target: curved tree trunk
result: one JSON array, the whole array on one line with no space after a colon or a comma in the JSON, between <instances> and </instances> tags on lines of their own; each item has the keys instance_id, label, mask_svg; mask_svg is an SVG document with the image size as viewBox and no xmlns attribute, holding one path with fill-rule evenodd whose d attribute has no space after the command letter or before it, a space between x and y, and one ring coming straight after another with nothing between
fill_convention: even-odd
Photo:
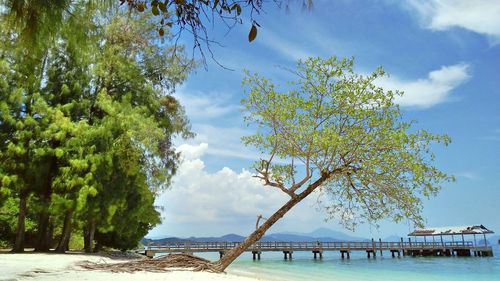
<instances>
[{"instance_id":1,"label":"curved tree trunk","mask_svg":"<svg viewBox=\"0 0 500 281\"><path fill-rule=\"evenodd\" d=\"M68 250L69 241L71 236L72 224L72 220L73 210L71 209L66 211L64 220L63 229L62 233L61 238L56 249L56 252L63 253Z\"/></svg>"},{"instance_id":2,"label":"curved tree trunk","mask_svg":"<svg viewBox=\"0 0 500 281\"><path fill-rule=\"evenodd\" d=\"M315 190L319 186L326 180L328 175L325 175L307 187L304 191L297 195L293 197L284 205L264 222L261 226L257 229L241 243L237 246L226 253L223 256L220 260L214 263L215 270L222 272L239 256L248 248L253 244L263 237L266 231L287 213L291 209L305 198Z\"/></svg>"},{"instance_id":3,"label":"curved tree trunk","mask_svg":"<svg viewBox=\"0 0 500 281\"><path fill-rule=\"evenodd\" d=\"M25 222L27 207L27 199L28 195L21 192L19 206L19 210L18 221L17 225L15 242L14 246L12 250L14 252L22 252L24 251L25 229Z\"/></svg>"}]
</instances>

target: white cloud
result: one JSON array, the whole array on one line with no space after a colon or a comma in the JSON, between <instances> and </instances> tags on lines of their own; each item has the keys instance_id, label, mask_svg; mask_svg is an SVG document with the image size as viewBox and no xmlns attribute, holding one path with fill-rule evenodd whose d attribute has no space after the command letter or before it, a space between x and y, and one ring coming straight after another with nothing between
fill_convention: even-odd
<instances>
[{"instance_id":1,"label":"white cloud","mask_svg":"<svg viewBox=\"0 0 500 281\"><path fill-rule=\"evenodd\" d=\"M162 214L165 223L158 227L149 234L154 237L174 233L181 236L234 233L245 234L249 232L254 228L257 215L261 214L265 217L268 217L277 210L290 198L279 190L271 187L266 187L247 170L236 172L227 167L212 173L206 171L204 162L198 158L207 152L208 146L205 142L198 145L183 145L178 148L184 156L183 160L174 179L172 188L160 196L156 204L164 207ZM293 219L289 225L297 225L314 222L312 218L317 217L317 222L321 223L322 216L315 211L310 205L315 201L311 199L301 203L290 215Z\"/></svg>"},{"instance_id":2,"label":"white cloud","mask_svg":"<svg viewBox=\"0 0 500 281\"><path fill-rule=\"evenodd\" d=\"M177 148L177 152L180 152L183 160L193 160L198 158L202 156L206 151L208 147L208 143L202 143L196 146L195 146L187 144L183 144L181 145Z\"/></svg>"},{"instance_id":3,"label":"white cloud","mask_svg":"<svg viewBox=\"0 0 500 281\"><path fill-rule=\"evenodd\" d=\"M188 116L192 119L200 119L217 118L237 112L240 107L236 104L231 104L230 97L232 95L221 93L210 93L195 91L188 91L184 86L176 92L176 97L184 107Z\"/></svg>"},{"instance_id":4,"label":"white cloud","mask_svg":"<svg viewBox=\"0 0 500 281\"><path fill-rule=\"evenodd\" d=\"M462 172L456 173L456 176L470 181L477 181L482 180L482 177L478 174L474 172L468 171L464 171Z\"/></svg>"},{"instance_id":5,"label":"white cloud","mask_svg":"<svg viewBox=\"0 0 500 281\"><path fill-rule=\"evenodd\" d=\"M376 81L375 84L388 90L397 90L404 91L404 95L396 97L396 103L406 107L415 107L426 108L449 100L452 91L458 86L466 81L470 78L469 67L467 64L455 64L457 65L443 66L440 69L431 71L426 78L422 78L417 80L407 80L399 78L396 76L384 77Z\"/></svg>"},{"instance_id":6,"label":"white cloud","mask_svg":"<svg viewBox=\"0 0 500 281\"><path fill-rule=\"evenodd\" d=\"M300 59L305 59L308 57L312 56L312 54L298 45L292 42L285 40L282 34L278 35L269 30L263 29L260 32L258 42L284 56L293 61L297 61Z\"/></svg>"},{"instance_id":7,"label":"white cloud","mask_svg":"<svg viewBox=\"0 0 500 281\"><path fill-rule=\"evenodd\" d=\"M230 220L236 216L242 215L254 217L262 213L268 213L272 211L286 200L287 196L280 191L272 188L264 187L260 181L252 176L249 171L243 170L238 173L227 167L213 173L206 172L204 164L199 158L190 158L186 157L179 167L178 174L175 176L173 189L168 192L167 196L180 196L184 198L181 203L180 209L184 208L187 213L193 211L200 216L190 216L190 220L212 221L213 222ZM184 145L183 152L191 156L197 155L200 158L207 150L208 146L205 142L198 145ZM170 202L177 200L167 200Z\"/></svg>"},{"instance_id":8,"label":"white cloud","mask_svg":"<svg viewBox=\"0 0 500 281\"><path fill-rule=\"evenodd\" d=\"M223 127L206 124L194 124L193 129L197 134L194 140L195 143L208 143L208 147L205 154L220 156L228 156L246 159L255 160L259 160L259 155L250 148L243 145L240 137L252 134L254 132L238 127Z\"/></svg>"},{"instance_id":9,"label":"white cloud","mask_svg":"<svg viewBox=\"0 0 500 281\"><path fill-rule=\"evenodd\" d=\"M266 218L273 214L290 198L276 188L265 186L247 170L237 172L227 167L214 172L207 171L204 162L200 159L211 147L205 143L195 145L185 145L178 149L185 155L177 173L174 177L172 187L161 195L155 202L157 206L163 206L162 212L163 222L149 233L148 237L156 238L170 236L184 237L197 236L218 236L233 233L245 236L254 230L257 216L261 214ZM321 211L321 207L318 203L319 192L315 192L306 198L292 209L270 229L269 233L288 231L309 232L317 228L324 227L345 231L340 226L337 219L328 222L324 221L325 215ZM369 235L372 231L368 225L360 226L360 235ZM395 226L391 223L391 232Z\"/></svg>"},{"instance_id":10,"label":"white cloud","mask_svg":"<svg viewBox=\"0 0 500 281\"><path fill-rule=\"evenodd\" d=\"M422 20L425 27L434 30L445 30L454 27L458 27L470 30L474 32L488 36L494 45L500 42L500 1L495 0L412 0L406 2L412 10L416 10Z\"/></svg>"}]
</instances>

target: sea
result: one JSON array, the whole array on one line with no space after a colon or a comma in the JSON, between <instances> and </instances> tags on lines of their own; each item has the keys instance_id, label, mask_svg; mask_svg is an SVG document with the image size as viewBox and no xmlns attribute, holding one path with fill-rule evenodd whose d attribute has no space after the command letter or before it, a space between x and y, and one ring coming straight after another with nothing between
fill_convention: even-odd
<instances>
[{"instance_id":1,"label":"sea","mask_svg":"<svg viewBox=\"0 0 500 281\"><path fill-rule=\"evenodd\" d=\"M500 281L500 245L493 245L494 257L408 257L392 258L390 252L384 252L382 256L378 253L376 258L367 259L365 252L357 252L351 253L351 259L341 259L340 252L324 252L322 260L314 260L311 252L294 252L292 260L284 261L282 253L263 252L260 260L252 261L252 253L244 253L226 270L230 273L241 276L250 277L262 280L281 281L314 280L345 281L362 280L407 281L425 280L454 281ZM199 256L212 260L218 260L218 253L206 253Z\"/></svg>"}]
</instances>

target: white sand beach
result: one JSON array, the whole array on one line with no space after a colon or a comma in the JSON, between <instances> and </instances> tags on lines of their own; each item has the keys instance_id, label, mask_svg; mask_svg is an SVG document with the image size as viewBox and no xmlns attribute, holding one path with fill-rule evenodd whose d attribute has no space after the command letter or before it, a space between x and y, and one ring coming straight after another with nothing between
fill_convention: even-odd
<instances>
[{"instance_id":1,"label":"white sand beach","mask_svg":"<svg viewBox=\"0 0 500 281\"><path fill-rule=\"evenodd\" d=\"M162 280L189 281L254 281L259 280L246 277L243 277L232 274L219 274L204 272L194 272L186 270L178 270L161 273L146 272L126 273L116 273L101 271L87 270L77 265L86 261L104 263L114 263L122 261L96 255L74 254L41 254L37 253L17 254L0 254L0 281L29 280L49 280L53 281L74 280L104 281L113 280L141 281Z\"/></svg>"}]
</instances>

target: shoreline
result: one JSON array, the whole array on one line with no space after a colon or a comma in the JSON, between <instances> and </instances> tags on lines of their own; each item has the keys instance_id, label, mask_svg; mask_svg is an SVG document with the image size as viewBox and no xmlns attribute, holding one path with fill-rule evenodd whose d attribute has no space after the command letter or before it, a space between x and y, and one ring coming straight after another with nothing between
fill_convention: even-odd
<instances>
[{"instance_id":1,"label":"shoreline","mask_svg":"<svg viewBox=\"0 0 500 281\"><path fill-rule=\"evenodd\" d=\"M196 272L185 269L175 269L164 272L150 272L140 271L132 273L116 273L107 271L89 270L80 267L79 264L84 262L107 263L116 263L130 261L130 258L116 258L110 257L105 254L95 254L69 253L65 254L51 253L10 253L0 252L0 270L1 274L0 281L27 280L25 279L54 281L73 280L105 281L112 280L142 281L159 280L194 281L256 281L265 279L260 279L252 278L229 272L220 274L207 272Z\"/></svg>"},{"instance_id":2,"label":"shoreline","mask_svg":"<svg viewBox=\"0 0 500 281\"><path fill-rule=\"evenodd\" d=\"M264 261L252 261L248 255L237 261L228 268L225 274L221 274L205 272L195 272L185 269L173 269L167 272L153 272L113 273L109 271L88 270L78 266L82 262L113 263L127 262L135 259L120 257L120 253L108 252L93 254L83 254L79 252L70 252L66 254L29 252L24 254L13 254L0 251L0 281L35 280L57 281L70 280L106 281L111 280L142 281L160 280L191 281L257 281L292 281L311 280L326 281L330 280L345 281L357 280L362 281L411 281L434 280L438 275L442 281L462 281L475 280L482 281L497 280L500 276L500 247L496 246L494 257L415 257L393 258L389 256L382 256L376 259L368 259L363 255L355 255L349 260L343 260L337 255L327 255L321 260L314 260L309 253L302 254L298 252L293 262L283 260L281 255L267 255ZM133 253L125 256L133 256ZM208 259L216 258L208 256Z\"/></svg>"}]
</instances>

